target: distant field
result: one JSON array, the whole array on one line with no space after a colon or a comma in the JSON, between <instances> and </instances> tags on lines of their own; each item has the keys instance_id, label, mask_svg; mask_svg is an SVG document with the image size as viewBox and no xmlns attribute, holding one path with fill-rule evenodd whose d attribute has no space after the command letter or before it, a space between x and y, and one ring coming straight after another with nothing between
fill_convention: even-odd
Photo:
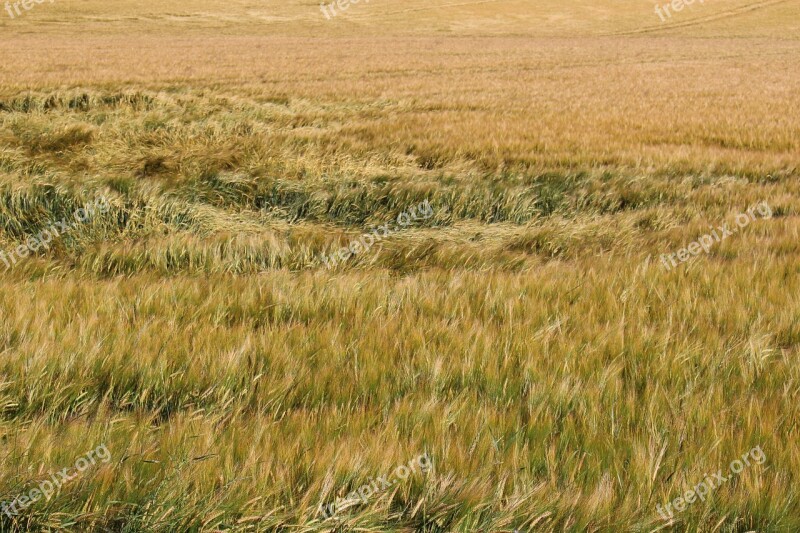
<instances>
[{"instance_id":1,"label":"distant field","mask_svg":"<svg viewBox=\"0 0 800 533\"><path fill-rule=\"evenodd\" d=\"M662 23L652 1L362 1L327 21L317 2L112 2L58 0L36 4L12 18L0 4L0 432L0 531L357 531L440 532L673 531L760 532L800 530L798 422L800 391L800 0L694 2ZM721 470L729 478L666 520L658 513ZM28 505L20 499L69 466L76 475L58 491ZM727 469L745 456L749 463L733 476ZM416 467L404 477L396 475L401 464ZM342 500L364 486L360 499Z\"/></svg>"}]
</instances>

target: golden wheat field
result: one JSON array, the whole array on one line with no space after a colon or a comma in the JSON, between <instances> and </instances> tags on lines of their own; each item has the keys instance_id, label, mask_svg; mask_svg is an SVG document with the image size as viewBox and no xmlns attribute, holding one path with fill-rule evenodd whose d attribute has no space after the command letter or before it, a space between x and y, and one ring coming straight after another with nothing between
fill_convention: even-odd
<instances>
[{"instance_id":1,"label":"golden wheat field","mask_svg":"<svg viewBox=\"0 0 800 533\"><path fill-rule=\"evenodd\" d=\"M231 0L165 1L10 0L0 12L0 531L239 532L796 532L800 527L800 0L335 0Z\"/></svg>"}]
</instances>

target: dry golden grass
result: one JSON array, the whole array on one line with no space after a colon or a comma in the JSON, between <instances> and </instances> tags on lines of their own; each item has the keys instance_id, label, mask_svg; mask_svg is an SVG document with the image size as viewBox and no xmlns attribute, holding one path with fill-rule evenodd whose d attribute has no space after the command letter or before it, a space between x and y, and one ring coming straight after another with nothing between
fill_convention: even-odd
<instances>
[{"instance_id":1,"label":"dry golden grass","mask_svg":"<svg viewBox=\"0 0 800 533\"><path fill-rule=\"evenodd\" d=\"M38 501L15 516L0 515L0 530L553 532L558 531L797 531L800 527L797 433L800 368L800 200L800 0L707 0L660 24L651 2L497 0L485 2L373 0L327 22L315 2L111 2L56 0L12 20L0 11L0 249L8 251L102 193L111 208L0 275L0 500L10 501L103 442L114 459L82 474L50 501ZM318 259L427 198L435 213L330 271ZM759 444L767 457L666 523L655 510ZM325 521L318 508L427 451L435 466ZM659 260L763 200L773 211L680 268L665 272Z\"/></svg>"}]
</instances>

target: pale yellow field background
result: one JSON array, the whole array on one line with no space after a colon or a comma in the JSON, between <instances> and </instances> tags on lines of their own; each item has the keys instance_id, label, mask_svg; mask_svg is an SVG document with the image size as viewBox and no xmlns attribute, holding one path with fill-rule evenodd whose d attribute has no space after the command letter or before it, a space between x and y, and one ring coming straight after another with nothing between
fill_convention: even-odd
<instances>
[{"instance_id":1,"label":"pale yellow field background","mask_svg":"<svg viewBox=\"0 0 800 533\"><path fill-rule=\"evenodd\" d=\"M37 5L16 19L0 16L0 96L17 95L21 89L48 89L122 84L140 87L206 87L239 97L291 97L294 111L336 104L345 115L369 107L370 118L355 115L323 133L365 144L378 155L411 142L436 160L456 162L481 160L482 168L545 167L629 168L636 172L703 173L793 173L800 154L800 0L694 2L662 25L651 2L494 0L481 2L416 1L360 3L327 21L316 3L291 1L109 2L61 0Z\"/></svg>"},{"instance_id":2,"label":"pale yellow field background","mask_svg":"<svg viewBox=\"0 0 800 533\"><path fill-rule=\"evenodd\" d=\"M666 1L640 0L545 0L535 1L513 0L413 0L398 2L383 0L363 0L329 22L323 17L318 2L293 0L281 1L205 0L197 2L162 1L96 1L57 0L51 4L46 1L13 20L4 12L0 25L5 33L43 30L67 33L137 31L181 33L217 31L227 34L238 33L268 35L358 35L368 33L463 35L509 35L550 36L601 35L621 33L674 34L705 36L771 36L797 39L800 32L799 5L796 0L708 0L702 4L697 0L663 24L653 10L655 5L665 5Z\"/></svg>"}]
</instances>

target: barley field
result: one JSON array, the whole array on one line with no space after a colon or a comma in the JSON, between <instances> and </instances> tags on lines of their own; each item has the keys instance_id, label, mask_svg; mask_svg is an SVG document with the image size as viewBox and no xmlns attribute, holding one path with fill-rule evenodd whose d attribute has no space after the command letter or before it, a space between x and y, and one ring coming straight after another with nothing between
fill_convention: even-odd
<instances>
[{"instance_id":1,"label":"barley field","mask_svg":"<svg viewBox=\"0 0 800 533\"><path fill-rule=\"evenodd\" d=\"M309 0L151 1L13 0L0 10L0 531L225 532L799 532L800 526L800 0L641 0L367 0L320 4Z\"/></svg>"}]
</instances>

